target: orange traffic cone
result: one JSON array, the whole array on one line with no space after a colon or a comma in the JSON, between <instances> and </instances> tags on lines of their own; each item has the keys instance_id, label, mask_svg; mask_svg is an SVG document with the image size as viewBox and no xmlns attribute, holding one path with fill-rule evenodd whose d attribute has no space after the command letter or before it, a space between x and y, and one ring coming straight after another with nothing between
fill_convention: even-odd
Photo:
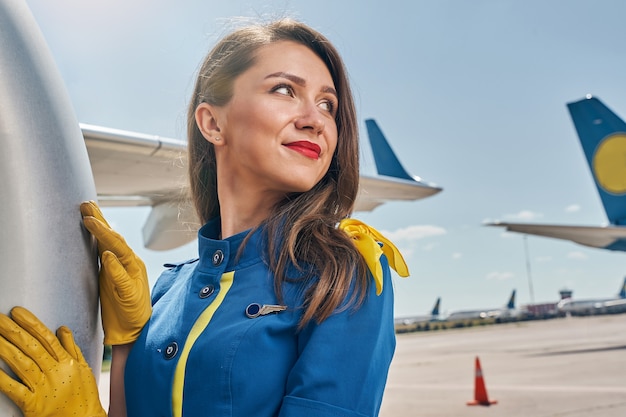
<instances>
[{"instance_id":1,"label":"orange traffic cone","mask_svg":"<svg viewBox=\"0 0 626 417\"><path fill-rule=\"evenodd\" d=\"M479 358L476 356L475 363L475 378L474 401L468 401L466 405L479 405L488 406L492 404L497 404L497 400L489 400L486 389Z\"/></svg>"}]
</instances>

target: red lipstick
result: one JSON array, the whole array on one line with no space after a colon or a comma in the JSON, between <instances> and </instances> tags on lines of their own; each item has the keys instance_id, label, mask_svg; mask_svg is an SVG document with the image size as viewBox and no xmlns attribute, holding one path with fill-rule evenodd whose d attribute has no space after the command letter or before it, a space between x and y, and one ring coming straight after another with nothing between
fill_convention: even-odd
<instances>
[{"instance_id":1,"label":"red lipstick","mask_svg":"<svg viewBox=\"0 0 626 417\"><path fill-rule=\"evenodd\" d=\"M299 153L309 158L317 160L321 152L321 148L317 144L307 141L298 141L294 142L288 143L284 145L290 149Z\"/></svg>"}]
</instances>

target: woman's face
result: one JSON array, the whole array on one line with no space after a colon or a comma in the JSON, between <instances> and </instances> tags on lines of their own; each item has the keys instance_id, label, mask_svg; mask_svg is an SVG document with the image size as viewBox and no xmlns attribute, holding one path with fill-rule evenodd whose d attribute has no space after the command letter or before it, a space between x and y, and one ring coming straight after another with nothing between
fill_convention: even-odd
<instances>
[{"instance_id":1,"label":"woman's face","mask_svg":"<svg viewBox=\"0 0 626 417\"><path fill-rule=\"evenodd\" d=\"M304 192L310 190L327 172L337 144L337 128L335 120L338 104L337 96L331 75L323 61L307 47L291 41L281 41L262 47L257 51L255 64L237 78L234 83L233 96L226 106L212 108L221 140L214 142L219 176L225 175L232 186L270 193L275 193L277 199L281 199L287 192Z\"/></svg>"}]
</instances>

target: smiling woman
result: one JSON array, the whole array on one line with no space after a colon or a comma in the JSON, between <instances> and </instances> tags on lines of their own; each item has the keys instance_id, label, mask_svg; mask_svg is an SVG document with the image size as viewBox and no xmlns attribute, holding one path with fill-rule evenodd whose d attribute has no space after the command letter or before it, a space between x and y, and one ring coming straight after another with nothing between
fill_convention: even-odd
<instances>
[{"instance_id":1,"label":"smiling woman","mask_svg":"<svg viewBox=\"0 0 626 417\"><path fill-rule=\"evenodd\" d=\"M222 237L228 237L254 226L267 217L273 207L289 193L309 191L326 175L337 145L337 126L335 120L336 97L333 80L324 62L306 46L292 41L281 41L261 47L255 55L255 64L234 81L232 97L226 105L218 106L203 102L195 108L195 119L204 139L213 145L216 155L218 186L218 199L222 208Z\"/></svg>"},{"instance_id":2,"label":"smiling woman","mask_svg":"<svg viewBox=\"0 0 626 417\"><path fill-rule=\"evenodd\" d=\"M205 415L283 417L377 416L395 344L390 266L407 276L406 265L394 245L371 227L350 218L358 189L358 140L354 105L343 64L336 50L324 36L302 23L288 19L242 28L225 37L209 53L200 70L188 110L189 176L195 207L204 226L198 232L199 258L168 265L149 295L145 266L119 235L111 229L93 201L80 206L86 228L97 238L101 263L100 290L105 343L112 345L110 416ZM52 341L55 336L38 326L35 336ZM86 396L81 385L67 395ZM34 333L31 325L23 331Z\"/></svg>"}]
</instances>

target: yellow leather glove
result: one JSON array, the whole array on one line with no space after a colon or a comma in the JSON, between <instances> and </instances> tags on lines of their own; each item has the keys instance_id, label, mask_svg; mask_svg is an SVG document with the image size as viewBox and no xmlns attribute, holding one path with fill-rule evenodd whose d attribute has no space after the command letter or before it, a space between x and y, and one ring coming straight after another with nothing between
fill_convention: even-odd
<instances>
[{"instance_id":1,"label":"yellow leather glove","mask_svg":"<svg viewBox=\"0 0 626 417\"><path fill-rule=\"evenodd\" d=\"M65 326L60 327L57 332L58 339L50 330L29 311L20 307L16 307L11 310L11 318L0 313L0 356L20 379L19 382L0 369L0 391L4 392L22 411L25 417L106 417L106 413L101 405L94 375L73 338L71 331Z\"/></svg>"},{"instance_id":2,"label":"yellow leather glove","mask_svg":"<svg viewBox=\"0 0 626 417\"><path fill-rule=\"evenodd\" d=\"M99 283L104 340L104 344L117 345L131 343L137 340L143 327L149 319L151 314L151 306L150 291L146 269L144 263L132 250L127 244L122 236L110 228L97 205L93 200L81 204L80 208L85 226L97 240L101 266L100 265Z\"/></svg>"},{"instance_id":3,"label":"yellow leather glove","mask_svg":"<svg viewBox=\"0 0 626 417\"><path fill-rule=\"evenodd\" d=\"M406 277L409 275L408 268L401 254L395 245L374 228L358 220L349 218L341 221L338 228L344 231L352 238L357 249L361 254L374 278L376 286L376 291L377 295L381 295L383 288L383 274L382 267L379 261L381 254L385 254L391 267L402 277ZM378 242L383 243L382 249Z\"/></svg>"}]
</instances>

